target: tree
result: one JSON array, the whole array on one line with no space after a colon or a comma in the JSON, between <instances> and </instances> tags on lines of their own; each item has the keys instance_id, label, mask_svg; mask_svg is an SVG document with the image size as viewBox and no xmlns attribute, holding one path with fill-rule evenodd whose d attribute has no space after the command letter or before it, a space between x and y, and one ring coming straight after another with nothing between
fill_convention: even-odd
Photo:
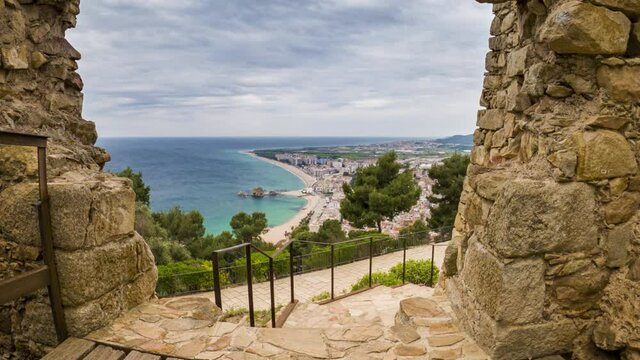
<instances>
[{"instance_id":1,"label":"tree","mask_svg":"<svg viewBox=\"0 0 640 360\"><path fill-rule=\"evenodd\" d=\"M175 207L165 212L159 212L153 213L153 218L160 226L166 230L170 239L186 244L196 239L203 237L206 231L203 217L199 211L195 210L184 212L178 207Z\"/></svg>"},{"instance_id":2,"label":"tree","mask_svg":"<svg viewBox=\"0 0 640 360\"><path fill-rule=\"evenodd\" d=\"M132 182L132 187L135 193L136 197L136 201L148 206L149 206L150 202L150 186L148 186L144 183L142 173L140 172L134 173L130 167L128 167L120 172L116 173L117 176L129 178Z\"/></svg>"},{"instance_id":3,"label":"tree","mask_svg":"<svg viewBox=\"0 0 640 360\"><path fill-rule=\"evenodd\" d=\"M165 265L173 262L186 260L191 258L190 252L181 244L175 241L160 237L147 237L145 239L149 246L155 258L156 265Z\"/></svg>"},{"instance_id":4,"label":"tree","mask_svg":"<svg viewBox=\"0 0 640 360\"><path fill-rule=\"evenodd\" d=\"M333 243L344 240L348 237L342 229L341 221L333 219L328 219L323 222L318 231L317 236L319 240L326 242Z\"/></svg>"},{"instance_id":5,"label":"tree","mask_svg":"<svg viewBox=\"0 0 640 360\"><path fill-rule=\"evenodd\" d=\"M431 167L428 173L429 177L434 180L433 193L428 199L434 206L431 207L431 216L428 223L429 227L433 229L442 228L452 228L455 220L462 191L464 180L469 162L469 155L454 154L451 157L444 159L442 164Z\"/></svg>"},{"instance_id":6,"label":"tree","mask_svg":"<svg viewBox=\"0 0 640 360\"><path fill-rule=\"evenodd\" d=\"M267 221L265 213L255 212L251 215L241 212L231 218L230 225L236 238L237 239L244 243L260 239L259 236L267 227Z\"/></svg>"},{"instance_id":7,"label":"tree","mask_svg":"<svg viewBox=\"0 0 640 360\"><path fill-rule=\"evenodd\" d=\"M405 169L401 172L402 167L397 161L397 154L392 151L381 156L374 165L358 169L351 184L343 183L345 198L341 203L340 211L342 216L359 228L367 226L377 226L378 231L382 231L381 222L385 219L392 219L400 213L411 209L417 202L421 194L421 190L414 180L412 171Z\"/></svg>"},{"instance_id":8,"label":"tree","mask_svg":"<svg viewBox=\"0 0 640 360\"><path fill-rule=\"evenodd\" d=\"M427 239L429 235L428 232L428 226L424 221L420 220L416 220L414 223L401 229L399 232L400 237L405 238L407 242L412 245L418 244L422 241Z\"/></svg>"}]
</instances>

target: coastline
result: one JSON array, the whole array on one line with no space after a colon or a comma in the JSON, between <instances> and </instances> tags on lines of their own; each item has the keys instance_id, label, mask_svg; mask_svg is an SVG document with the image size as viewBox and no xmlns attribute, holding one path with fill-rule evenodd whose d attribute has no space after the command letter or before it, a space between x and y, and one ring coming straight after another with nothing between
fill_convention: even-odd
<instances>
[{"instance_id":1,"label":"coastline","mask_svg":"<svg viewBox=\"0 0 640 360\"><path fill-rule=\"evenodd\" d=\"M241 153L252 157L259 160L267 162L286 170L294 175L303 181L305 188L312 187L315 183L317 181L316 178L306 173L300 169L294 166L287 164L274 160L262 157L257 155L251 151L240 151Z\"/></svg>"},{"instance_id":2,"label":"coastline","mask_svg":"<svg viewBox=\"0 0 640 360\"><path fill-rule=\"evenodd\" d=\"M275 244L287 238L285 234L293 229L319 205L321 197L315 194L309 195L302 194L302 189L282 193L286 196L292 196L303 197L307 200L307 204L293 217L283 224L269 228L266 233L262 234L262 239L267 242ZM316 178L306 173L300 169L294 166L270 159L264 158L257 155L250 151L239 151L244 154L279 167L291 173L301 179L305 188L311 187L316 183Z\"/></svg>"}]
</instances>

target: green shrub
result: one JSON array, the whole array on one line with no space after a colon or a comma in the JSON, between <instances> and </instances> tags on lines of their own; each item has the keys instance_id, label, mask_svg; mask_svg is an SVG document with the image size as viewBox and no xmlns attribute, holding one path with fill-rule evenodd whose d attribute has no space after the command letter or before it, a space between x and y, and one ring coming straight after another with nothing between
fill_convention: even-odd
<instances>
[{"instance_id":1,"label":"green shrub","mask_svg":"<svg viewBox=\"0 0 640 360\"><path fill-rule=\"evenodd\" d=\"M431 285L431 260L407 260L406 265L405 282L423 285ZM398 263L391 268L388 272L377 272L372 274L372 285L379 284L386 286L393 286L402 284L402 263ZM369 277L367 273L351 286L351 292L369 287ZM437 283L439 274L439 270L437 266L433 266L433 284Z\"/></svg>"},{"instance_id":2,"label":"green shrub","mask_svg":"<svg viewBox=\"0 0 640 360\"><path fill-rule=\"evenodd\" d=\"M311 300L313 302L318 302L329 299L331 296L329 292L328 291L324 291L312 297Z\"/></svg>"},{"instance_id":3,"label":"green shrub","mask_svg":"<svg viewBox=\"0 0 640 360\"><path fill-rule=\"evenodd\" d=\"M423 285L431 285L431 260L407 260L406 265L405 282ZM402 278L402 263L398 263L390 269L389 273L401 280ZM437 266L433 266L433 284L438 283L439 274L439 270Z\"/></svg>"},{"instance_id":4,"label":"green shrub","mask_svg":"<svg viewBox=\"0 0 640 360\"><path fill-rule=\"evenodd\" d=\"M160 296L168 296L187 292L213 289L213 278L212 265L210 261L202 260L187 260L158 266L158 270L159 276L156 291ZM221 286L225 286L229 284L229 279L227 274L221 270L220 275Z\"/></svg>"},{"instance_id":5,"label":"green shrub","mask_svg":"<svg viewBox=\"0 0 640 360\"><path fill-rule=\"evenodd\" d=\"M372 274L372 285L379 284L386 286L392 286L399 285L402 283L401 279L394 276L388 273L382 272L376 272ZM356 291L365 288L369 287L369 275L367 274L362 277L355 283L351 286L351 291Z\"/></svg>"}]
</instances>

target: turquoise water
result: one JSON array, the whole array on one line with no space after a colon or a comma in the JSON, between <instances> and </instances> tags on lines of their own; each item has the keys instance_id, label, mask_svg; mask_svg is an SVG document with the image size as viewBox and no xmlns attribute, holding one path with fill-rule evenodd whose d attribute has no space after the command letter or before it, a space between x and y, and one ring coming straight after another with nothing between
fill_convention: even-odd
<instances>
[{"instance_id":1,"label":"turquoise water","mask_svg":"<svg viewBox=\"0 0 640 360\"><path fill-rule=\"evenodd\" d=\"M246 191L258 186L269 190L286 191L302 189L304 184L298 177L279 167L241 153L241 150L256 149L367 144L391 140L379 138L101 138L97 143L112 155L112 161L106 165L106 170L119 171L128 166L143 173L145 182L151 186L151 208L156 211L168 209L177 205L186 210L197 209L203 214L207 231L214 234L229 229L229 222L232 216L240 211L249 212L266 212L270 227L285 223L304 207L306 200L294 197L281 196L258 199L237 196L238 191Z\"/></svg>"}]
</instances>

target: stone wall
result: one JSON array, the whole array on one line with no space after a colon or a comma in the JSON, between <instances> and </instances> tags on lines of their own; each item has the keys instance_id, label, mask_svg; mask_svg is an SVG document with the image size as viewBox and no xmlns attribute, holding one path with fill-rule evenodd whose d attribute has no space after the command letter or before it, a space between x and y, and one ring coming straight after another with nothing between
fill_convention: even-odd
<instances>
[{"instance_id":1,"label":"stone wall","mask_svg":"<svg viewBox=\"0 0 640 360\"><path fill-rule=\"evenodd\" d=\"M148 299L154 292L157 273L152 255L146 243L134 230L135 197L129 181L100 171L109 156L104 150L94 146L97 136L94 123L81 118L83 82L77 72L80 53L64 38L66 30L74 26L79 12L79 0L0 0L0 130L50 135L48 161L53 224L53 235L67 323L71 334L80 336L105 325L124 311ZM0 279L37 267L41 262L37 217L33 204L37 198L37 166L35 149L0 145ZM0 358L21 358L36 357L57 343L45 289L9 305L0 306Z\"/></svg>"},{"instance_id":2,"label":"stone wall","mask_svg":"<svg viewBox=\"0 0 640 360\"><path fill-rule=\"evenodd\" d=\"M640 176L637 163L640 145L640 0L478 0L493 5L494 19L491 25L485 77L471 158L453 234L453 245L447 250L445 286L462 324L495 359L528 359L547 355L572 353L574 359L640 359Z\"/></svg>"}]
</instances>

